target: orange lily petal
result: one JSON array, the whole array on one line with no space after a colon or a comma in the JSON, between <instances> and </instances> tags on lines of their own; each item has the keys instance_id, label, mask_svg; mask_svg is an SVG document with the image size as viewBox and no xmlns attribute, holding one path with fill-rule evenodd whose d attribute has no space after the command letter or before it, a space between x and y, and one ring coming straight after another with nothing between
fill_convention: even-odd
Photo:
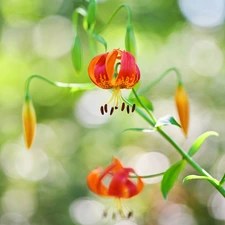
<instances>
[{"instance_id":1,"label":"orange lily petal","mask_svg":"<svg viewBox=\"0 0 225 225\"><path fill-rule=\"evenodd\" d=\"M95 169L90 173L88 174L87 181L88 186L90 190L99 195L103 196L107 196L107 190L106 188L102 183L100 179L100 175L102 171L102 167L101 169L100 167Z\"/></svg>"},{"instance_id":2,"label":"orange lily petal","mask_svg":"<svg viewBox=\"0 0 225 225\"><path fill-rule=\"evenodd\" d=\"M121 61L121 65L119 73L116 80L116 86L118 86L121 88L125 88L130 89L128 88L133 88L140 78L140 72L136 65L134 56L131 53L123 51L122 54Z\"/></svg>"},{"instance_id":3,"label":"orange lily petal","mask_svg":"<svg viewBox=\"0 0 225 225\"><path fill-rule=\"evenodd\" d=\"M114 50L110 52L109 53L106 59L106 68L107 74L109 79L112 80L114 72L114 68L115 64L118 54L118 50Z\"/></svg>"}]
</instances>

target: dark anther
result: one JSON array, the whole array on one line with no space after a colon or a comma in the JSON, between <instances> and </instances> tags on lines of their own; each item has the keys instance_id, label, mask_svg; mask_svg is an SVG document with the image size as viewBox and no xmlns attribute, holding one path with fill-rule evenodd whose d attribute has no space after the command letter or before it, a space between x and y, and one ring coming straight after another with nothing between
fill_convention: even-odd
<instances>
[{"instance_id":1,"label":"dark anther","mask_svg":"<svg viewBox=\"0 0 225 225\"><path fill-rule=\"evenodd\" d=\"M119 109L118 108L118 106L115 106L115 110Z\"/></svg>"},{"instance_id":2,"label":"dark anther","mask_svg":"<svg viewBox=\"0 0 225 225\"><path fill-rule=\"evenodd\" d=\"M112 115L114 111L114 107L112 107L110 111L110 115Z\"/></svg>"},{"instance_id":3,"label":"dark anther","mask_svg":"<svg viewBox=\"0 0 225 225\"><path fill-rule=\"evenodd\" d=\"M116 214L117 213L113 212L112 217L113 220L117 219L116 218Z\"/></svg>"},{"instance_id":4,"label":"dark anther","mask_svg":"<svg viewBox=\"0 0 225 225\"><path fill-rule=\"evenodd\" d=\"M127 105L127 112L129 115L130 110L129 105Z\"/></svg>"},{"instance_id":5,"label":"dark anther","mask_svg":"<svg viewBox=\"0 0 225 225\"><path fill-rule=\"evenodd\" d=\"M106 218L107 216L107 211L104 211L103 213L103 217Z\"/></svg>"},{"instance_id":6,"label":"dark anther","mask_svg":"<svg viewBox=\"0 0 225 225\"><path fill-rule=\"evenodd\" d=\"M105 104L104 106L104 110L107 114L108 111L107 104Z\"/></svg>"},{"instance_id":7,"label":"dark anther","mask_svg":"<svg viewBox=\"0 0 225 225\"><path fill-rule=\"evenodd\" d=\"M133 216L133 212L131 211L130 211L127 216L128 219L132 217Z\"/></svg>"},{"instance_id":8,"label":"dark anther","mask_svg":"<svg viewBox=\"0 0 225 225\"><path fill-rule=\"evenodd\" d=\"M133 103L132 110L131 110L133 113L136 107L135 103L134 105Z\"/></svg>"},{"instance_id":9,"label":"dark anther","mask_svg":"<svg viewBox=\"0 0 225 225\"><path fill-rule=\"evenodd\" d=\"M100 108L100 111L103 116L104 114L104 110L102 105Z\"/></svg>"},{"instance_id":10,"label":"dark anther","mask_svg":"<svg viewBox=\"0 0 225 225\"><path fill-rule=\"evenodd\" d=\"M122 112L125 108L125 103L123 102L122 105L121 110Z\"/></svg>"}]
</instances>

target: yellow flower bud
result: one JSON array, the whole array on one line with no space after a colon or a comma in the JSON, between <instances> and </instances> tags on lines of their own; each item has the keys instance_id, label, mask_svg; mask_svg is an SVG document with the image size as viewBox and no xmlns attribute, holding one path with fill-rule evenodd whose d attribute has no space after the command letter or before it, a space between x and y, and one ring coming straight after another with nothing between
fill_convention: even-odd
<instances>
[{"instance_id":1,"label":"yellow flower bud","mask_svg":"<svg viewBox=\"0 0 225 225\"><path fill-rule=\"evenodd\" d=\"M186 137L188 133L189 119L189 102L188 97L182 84L179 84L176 90L175 96L175 100L178 113L179 117L183 132L185 132L184 133Z\"/></svg>"},{"instance_id":2,"label":"yellow flower bud","mask_svg":"<svg viewBox=\"0 0 225 225\"><path fill-rule=\"evenodd\" d=\"M36 126L36 116L34 108L31 100L29 96L26 96L25 101L24 103L22 112L23 122L24 133L25 141L27 147L29 150L33 142L35 134Z\"/></svg>"}]
</instances>

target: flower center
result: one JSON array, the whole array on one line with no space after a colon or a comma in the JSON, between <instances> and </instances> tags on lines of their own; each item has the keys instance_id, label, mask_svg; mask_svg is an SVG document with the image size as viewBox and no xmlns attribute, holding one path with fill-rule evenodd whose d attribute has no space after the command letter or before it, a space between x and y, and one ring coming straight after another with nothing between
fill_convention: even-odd
<instances>
[{"instance_id":1,"label":"flower center","mask_svg":"<svg viewBox=\"0 0 225 225\"><path fill-rule=\"evenodd\" d=\"M103 116L105 114L103 113L108 113L108 105L112 103L112 105L109 111L111 116L115 110L119 109L120 104L121 106L121 111L124 111L126 107L126 111L128 115L131 111L133 113L135 109L136 105L134 103L131 108L130 110L130 106L125 104L125 103L122 99L121 95L121 91L119 87L114 87L112 95L108 103L103 106L100 107L100 111Z\"/></svg>"}]
</instances>

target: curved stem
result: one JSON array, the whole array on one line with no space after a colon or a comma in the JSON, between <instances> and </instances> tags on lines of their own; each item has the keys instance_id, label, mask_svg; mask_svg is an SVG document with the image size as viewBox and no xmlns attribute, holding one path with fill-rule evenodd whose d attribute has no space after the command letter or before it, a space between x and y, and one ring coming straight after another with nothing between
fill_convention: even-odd
<instances>
[{"instance_id":1,"label":"curved stem","mask_svg":"<svg viewBox=\"0 0 225 225\"><path fill-rule=\"evenodd\" d=\"M65 83L53 81L46 78L42 76L38 75L32 75L26 80L25 87L25 93L27 97L29 94L29 89L30 83L32 79L37 78L42 80L52 85L57 87L68 88L79 90L84 90L91 89L95 87L92 83Z\"/></svg>"},{"instance_id":2,"label":"curved stem","mask_svg":"<svg viewBox=\"0 0 225 225\"><path fill-rule=\"evenodd\" d=\"M127 4L123 4L117 8L113 13L109 19L96 33L98 34L102 32L104 30L105 30L112 20L117 13L120 9L125 8L127 9L128 17L128 24L132 23L131 22L131 11L128 5Z\"/></svg>"},{"instance_id":3,"label":"curved stem","mask_svg":"<svg viewBox=\"0 0 225 225\"><path fill-rule=\"evenodd\" d=\"M132 88L132 92L133 92L140 105L143 107L150 117L154 124L153 126L155 126L156 122L157 122L155 117L154 116L151 112L152 111L149 111L146 107L141 101L138 96L134 88Z\"/></svg>"},{"instance_id":4,"label":"curved stem","mask_svg":"<svg viewBox=\"0 0 225 225\"><path fill-rule=\"evenodd\" d=\"M138 94L142 95L143 94L150 90L150 89L161 81L166 75L172 71L174 71L176 73L178 80L178 84L182 84L182 80L180 72L177 68L173 67L168 69L164 72L156 79L144 88L139 91Z\"/></svg>"},{"instance_id":5,"label":"curved stem","mask_svg":"<svg viewBox=\"0 0 225 225\"><path fill-rule=\"evenodd\" d=\"M177 150L182 157L184 159L197 171L202 175L208 177L212 177L209 173L202 168L186 153L177 143L164 132L161 128L157 127L156 130ZM135 111L145 120L151 125L154 127L155 124L143 111L138 108L136 108ZM221 185L218 185L210 180L209 181L225 198L225 190ZM125 99L124 100L127 104L132 105L132 103L131 103ZM140 98L138 101L141 102ZM223 178L221 180L223 183ZM143 103L140 105L144 105ZM145 107L144 107L146 111L147 111ZM138 97L137 94L136 96Z\"/></svg>"},{"instance_id":6,"label":"curved stem","mask_svg":"<svg viewBox=\"0 0 225 225\"><path fill-rule=\"evenodd\" d=\"M154 178L155 177L164 175L165 172L161 172L161 173L154 174L141 176L138 175L134 176L128 176L131 178Z\"/></svg>"}]
</instances>

